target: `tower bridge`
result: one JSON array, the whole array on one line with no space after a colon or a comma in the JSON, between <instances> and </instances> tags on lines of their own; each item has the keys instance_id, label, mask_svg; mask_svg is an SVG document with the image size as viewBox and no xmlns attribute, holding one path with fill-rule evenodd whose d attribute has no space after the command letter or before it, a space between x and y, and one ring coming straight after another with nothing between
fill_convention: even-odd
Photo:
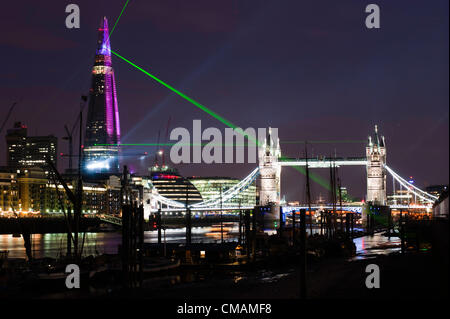
<instances>
[{"instance_id":1,"label":"tower bridge","mask_svg":"<svg viewBox=\"0 0 450 319\"><path fill-rule=\"evenodd\" d=\"M242 180L219 196L189 205L165 197L148 187L141 198L144 204L144 211L153 212L160 210L173 211L183 211L188 210L195 211L245 209L244 207L237 207L234 198L259 178L259 205L273 207L272 215L278 219L281 194L281 169L286 166L305 167L312 169L352 166L366 166L366 202L382 206L387 205L386 180L388 174L392 175L394 187L396 182L415 197L420 199L429 206L436 201L436 197L421 190L397 174L392 168L387 165L387 158L385 138L379 135L377 125L374 134L368 138L368 142L365 149L365 157L351 157L341 158L335 157L299 158L291 158L282 156L279 140L272 137L271 128L264 142L259 145L258 155L259 165ZM103 17L98 33L97 47L94 64L92 71L92 78L83 152L82 171L93 173L118 173L119 169L118 159L120 139L120 132L119 113L114 72L112 67L110 39L107 19ZM157 81L192 103L193 101L163 82ZM132 65L137 66L122 57L126 61ZM117 57L121 56L113 52Z\"/></svg>"},{"instance_id":2,"label":"tower bridge","mask_svg":"<svg viewBox=\"0 0 450 319\"><path fill-rule=\"evenodd\" d=\"M308 165L309 168L328 168L332 165L336 167L347 166L367 166L367 159L363 157L334 158L325 157L321 158L317 157L315 158L283 158L278 161L280 166L302 166L306 167Z\"/></svg>"},{"instance_id":3,"label":"tower bridge","mask_svg":"<svg viewBox=\"0 0 450 319\"><path fill-rule=\"evenodd\" d=\"M387 206L386 181L388 173L392 176L394 184L396 182L407 191L423 201L424 205L415 205L414 208L429 208L436 201L437 197L423 191L397 174L393 169L386 164L386 145L384 136L379 136L378 127L375 126L374 134L368 138L368 142L365 149L366 157L345 157L290 158L282 156L279 140L274 141L270 129L267 137L259 148L259 166L238 183L226 191L219 197L215 197L202 202L189 205L166 198L158 194L152 194L148 212L167 211L175 212L192 211L224 211L254 208L250 207L238 206L231 200L259 178L259 194L260 200L259 205L264 206L268 205L272 206L272 217L275 219L279 218L281 191L281 171L283 167L290 166L308 167L310 169L351 166L365 166L367 175L366 192L366 201L374 205ZM346 211L361 212L362 206L347 206L343 207ZM412 207L405 205L390 206L396 209ZM282 209L284 211L303 208L299 206ZM324 206L313 206L312 210L324 209Z\"/></svg>"}]
</instances>

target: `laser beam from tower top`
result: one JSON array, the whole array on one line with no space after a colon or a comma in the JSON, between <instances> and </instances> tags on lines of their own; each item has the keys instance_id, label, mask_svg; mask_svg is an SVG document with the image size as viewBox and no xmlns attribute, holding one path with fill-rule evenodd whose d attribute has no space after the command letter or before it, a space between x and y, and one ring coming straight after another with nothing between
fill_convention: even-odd
<instances>
[{"instance_id":1,"label":"laser beam from tower top","mask_svg":"<svg viewBox=\"0 0 450 319\"><path fill-rule=\"evenodd\" d=\"M109 51L121 59L139 70L160 84L164 86L181 97L213 117L218 120L222 123L229 127L234 129L240 134L246 137L251 140L257 145L260 145L257 139L247 134L245 134L243 130L239 127L218 114L207 107L198 102L181 92L162 80L145 70L129 60L120 55L116 52L112 50Z\"/></svg>"},{"instance_id":2,"label":"laser beam from tower top","mask_svg":"<svg viewBox=\"0 0 450 319\"><path fill-rule=\"evenodd\" d=\"M247 134L239 127L205 106L191 98L149 72L112 50L109 51L114 54L114 55L131 65L145 74L160 84L164 86L181 97L221 122L227 126L236 130L237 132L255 143L255 145L260 146L260 144L258 140L252 136ZM311 179L323 187L329 190L331 186L325 181L318 176L311 173L310 175ZM293 166L294 170L295 169L304 175L306 174L304 170L299 167ZM286 158L282 156L281 158Z\"/></svg>"},{"instance_id":3,"label":"laser beam from tower top","mask_svg":"<svg viewBox=\"0 0 450 319\"><path fill-rule=\"evenodd\" d=\"M121 11L121 12L118 17L113 27L108 36L108 40L109 40L112 34L115 29L117 24L121 17L127 5L130 0L127 0Z\"/></svg>"}]
</instances>

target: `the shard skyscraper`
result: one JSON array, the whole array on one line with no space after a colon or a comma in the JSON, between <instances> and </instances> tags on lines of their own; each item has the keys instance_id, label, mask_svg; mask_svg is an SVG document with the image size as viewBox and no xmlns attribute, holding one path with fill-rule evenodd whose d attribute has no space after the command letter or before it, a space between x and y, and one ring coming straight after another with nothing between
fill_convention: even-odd
<instances>
[{"instance_id":1,"label":"the shard skyscraper","mask_svg":"<svg viewBox=\"0 0 450 319\"><path fill-rule=\"evenodd\" d=\"M89 95L89 104L84 143L82 169L85 174L97 173L116 174L119 172L119 147L117 146L120 142L120 130L119 113L114 72L112 68L109 35L108 22L105 16L98 31L98 39L94 65L92 71L92 82Z\"/></svg>"}]
</instances>

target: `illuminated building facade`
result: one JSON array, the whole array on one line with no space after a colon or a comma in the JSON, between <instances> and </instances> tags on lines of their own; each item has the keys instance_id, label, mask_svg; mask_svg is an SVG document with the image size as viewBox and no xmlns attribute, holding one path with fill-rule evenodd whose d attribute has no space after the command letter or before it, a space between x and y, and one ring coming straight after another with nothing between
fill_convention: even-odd
<instances>
[{"instance_id":1,"label":"illuminated building facade","mask_svg":"<svg viewBox=\"0 0 450 319\"><path fill-rule=\"evenodd\" d=\"M58 192L62 200L65 209L72 205L68 198L62 185L58 184L58 191L56 191L56 186L52 183L48 177L48 172L40 168L24 168L15 170L3 166L0 170L0 216L14 216L14 212L20 215L35 214L39 213L44 214L62 214L63 210L58 196ZM83 187L82 210L83 214L119 214L121 207L120 197L121 191L120 178L111 175L109 179L92 183L83 182ZM75 192L77 179L69 177L63 177L71 190Z\"/></svg>"},{"instance_id":2,"label":"illuminated building facade","mask_svg":"<svg viewBox=\"0 0 450 319\"><path fill-rule=\"evenodd\" d=\"M420 197L416 196L411 192L412 188L412 186L410 190L404 189L402 186L399 190L395 190L394 194L387 196L387 203L390 205L426 205L427 201Z\"/></svg>"},{"instance_id":3,"label":"illuminated building facade","mask_svg":"<svg viewBox=\"0 0 450 319\"><path fill-rule=\"evenodd\" d=\"M7 170L2 170L0 173L0 216L7 212L12 212L14 206L14 209L19 206L18 203L18 186L16 178L16 174Z\"/></svg>"},{"instance_id":4,"label":"illuminated building facade","mask_svg":"<svg viewBox=\"0 0 450 319\"><path fill-rule=\"evenodd\" d=\"M198 190L204 201L207 201L214 198L220 198L220 194L222 189L222 193L233 187L241 181L238 179L226 177L192 177L188 179L195 187ZM234 203L238 206L256 206L256 187L255 182L248 187L239 193L239 195L227 201L227 204Z\"/></svg>"},{"instance_id":5,"label":"illuminated building facade","mask_svg":"<svg viewBox=\"0 0 450 319\"><path fill-rule=\"evenodd\" d=\"M119 214L121 209L120 196L120 186L118 186L116 182L110 179L102 183L89 183L83 182L82 214ZM48 183L41 187L41 192L40 209L42 214L47 214L62 213L62 209L57 195L56 186L52 183ZM65 208L72 205L67 196L62 185L58 185L58 191L62 198ZM76 180L71 181L67 181L69 189L76 191Z\"/></svg>"},{"instance_id":6,"label":"illuminated building facade","mask_svg":"<svg viewBox=\"0 0 450 319\"><path fill-rule=\"evenodd\" d=\"M98 30L98 38L95 62L92 71L92 82L89 95L89 106L86 126L85 139L83 151L83 170L85 174L94 173L106 173L115 174L119 173L119 147L116 145L120 143L120 130L119 113L114 72L112 67L110 47L108 23L104 16L101 26Z\"/></svg>"},{"instance_id":7,"label":"illuminated building facade","mask_svg":"<svg viewBox=\"0 0 450 319\"><path fill-rule=\"evenodd\" d=\"M6 135L7 153L7 166L14 169L18 168L45 167L46 163L45 157L49 157L56 166L57 162L57 137L52 135L46 136L27 136L27 127L20 122L16 122L13 128L8 130Z\"/></svg>"},{"instance_id":8,"label":"illuminated building facade","mask_svg":"<svg viewBox=\"0 0 450 319\"><path fill-rule=\"evenodd\" d=\"M350 195L349 196L348 191L346 187L342 186L341 186L337 193L337 201L339 202L342 200L343 203L350 203L354 202L354 201Z\"/></svg>"},{"instance_id":9,"label":"illuminated building facade","mask_svg":"<svg viewBox=\"0 0 450 319\"><path fill-rule=\"evenodd\" d=\"M202 197L200 193L194 185L187 179L181 176L176 170L171 168L166 167L162 170L157 170L150 168L151 176L151 180L153 185L157 190L160 195L172 200L178 201L179 202L186 203L186 199L190 205L201 202L202 201Z\"/></svg>"},{"instance_id":10,"label":"illuminated building facade","mask_svg":"<svg viewBox=\"0 0 450 319\"><path fill-rule=\"evenodd\" d=\"M19 207L18 211L23 212L28 212L33 213L40 212L41 208L41 193L42 187L46 185L48 181L46 174L42 169L36 168L31 168L29 169L22 169L17 171L17 180L19 187Z\"/></svg>"},{"instance_id":11,"label":"illuminated building facade","mask_svg":"<svg viewBox=\"0 0 450 319\"><path fill-rule=\"evenodd\" d=\"M33 167L29 168L23 168L19 169L3 168L0 171L0 215L18 213L39 213L41 209L42 189L48 183L48 173L42 169L37 167Z\"/></svg>"},{"instance_id":12,"label":"illuminated building facade","mask_svg":"<svg viewBox=\"0 0 450 319\"><path fill-rule=\"evenodd\" d=\"M415 204L413 195L407 190L403 189L399 189L401 190L396 190L394 194L387 197L388 203L390 205L406 205Z\"/></svg>"}]
</instances>

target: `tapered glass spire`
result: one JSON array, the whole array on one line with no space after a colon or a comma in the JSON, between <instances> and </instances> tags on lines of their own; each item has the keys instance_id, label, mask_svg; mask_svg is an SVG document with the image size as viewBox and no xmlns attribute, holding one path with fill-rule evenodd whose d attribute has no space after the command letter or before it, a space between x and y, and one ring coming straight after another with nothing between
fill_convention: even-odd
<instances>
[{"instance_id":1,"label":"tapered glass spire","mask_svg":"<svg viewBox=\"0 0 450 319\"><path fill-rule=\"evenodd\" d=\"M92 82L89 97L89 104L84 147L83 169L85 173L110 173L115 174L119 172L119 149L116 145L120 143L120 126L116 87L115 79L111 61L110 44L108 22L104 16L98 30L98 37L96 53L94 64L92 71ZM115 144L111 146L106 146L101 144Z\"/></svg>"}]
</instances>

